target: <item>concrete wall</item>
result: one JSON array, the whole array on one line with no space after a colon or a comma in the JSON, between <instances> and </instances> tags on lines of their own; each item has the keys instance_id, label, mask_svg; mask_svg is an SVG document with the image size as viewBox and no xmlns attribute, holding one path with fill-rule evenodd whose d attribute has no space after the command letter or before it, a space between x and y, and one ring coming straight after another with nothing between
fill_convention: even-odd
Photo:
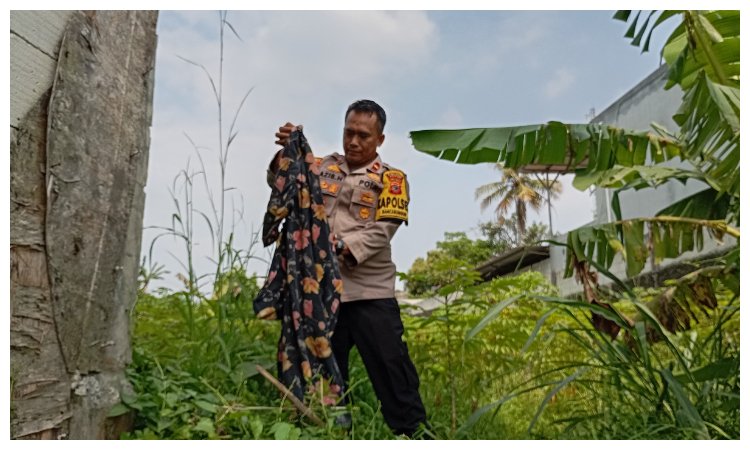
<instances>
[{"instance_id":1,"label":"concrete wall","mask_svg":"<svg viewBox=\"0 0 750 450\"><path fill-rule=\"evenodd\" d=\"M61 37L66 24L73 11L10 11L10 112L10 127L18 128L19 123L39 99L52 85L53 79Z\"/></svg>"},{"instance_id":2,"label":"concrete wall","mask_svg":"<svg viewBox=\"0 0 750 450\"><path fill-rule=\"evenodd\" d=\"M591 123L604 123L627 129L641 131L652 130L651 123L658 123L674 133L679 128L672 118L682 101L682 91L677 85L669 90L664 90L667 77L667 66L665 65L654 72L593 119ZM654 216L659 210L705 188L704 184L691 180L685 185L676 181L672 181L655 189L646 189L639 191L626 191L620 194L621 210L623 219ZM604 189L595 189L595 202L596 208L595 223L606 223L614 220L610 205L612 190ZM665 166L690 168L690 164L681 164L675 161L669 161Z\"/></svg>"},{"instance_id":3,"label":"concrete wall","mask_svg":"<svg viewBox=\"0 0 750 450\"><path fill-rule=\"evenodd\" d=\"M12 384L11 403L11 437L15 439L61 439L69 435L71 381L67 373L57 336L51 299L45 236L46 202L46 154L48 105L62 37L68 20L75 12L31 11L10 11L10 107L10 162L10 252L11 260L10 289L10 364Z\"/></svg>"}]
</instances>

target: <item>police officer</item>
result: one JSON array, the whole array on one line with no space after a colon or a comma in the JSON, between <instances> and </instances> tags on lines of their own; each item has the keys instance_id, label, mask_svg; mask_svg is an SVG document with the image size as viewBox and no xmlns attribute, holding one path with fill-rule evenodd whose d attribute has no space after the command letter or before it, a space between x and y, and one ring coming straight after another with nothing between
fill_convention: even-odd
<instances>
[{"instance_id":1,"label":"police officer","mask_svg":"<svg viewBox=\"0 0 750 450\"><path fill-rule=\"evenodd\" d=\"M405 174L382 161L377 151L384 141L385 112L381 106L370 100L360 100L351 104L346 111L343 133L343 155L336 153L317 159L314 171L319 173L326 214L334 239L334 247L338 253L344 288L338 320L332 339L333 351L346 384L349 377L349 354L352 347L357 347L382 408L385 421L396 434L412 435L426 421L425 410L418 390L419 384L418 376L402 337L404 331L395 294L396 267L392 260L390 241L401 223L408 224L409 191ZM295 128L293 124L287 123L279 128L276 144L284 145ZM269 167L269 186L278 165L278 154Z\"/></svg>"}]
</instances>

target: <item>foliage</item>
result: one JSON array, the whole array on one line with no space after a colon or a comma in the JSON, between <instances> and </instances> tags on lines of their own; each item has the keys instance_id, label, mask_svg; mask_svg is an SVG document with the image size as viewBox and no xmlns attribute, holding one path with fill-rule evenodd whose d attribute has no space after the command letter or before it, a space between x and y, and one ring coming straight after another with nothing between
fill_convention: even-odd
<instances>
[{"instance_id":1,"label":"foliage","mask_svg":"<svg viewBox=\"0 0 750 450\"><path fill-rule=\"evenodd\" d=\"M618 252L626 261L628 276L641 272L650 248L653 259L673 258L702 246L704 232L720 240L726 233L739 240L739 232L731 224L739 222L739 11L685 11L661 13L651 28L673 15L682 14L682 22L666 42L663 53L670 70L667 88L678 84L684 91L682 104L674 117L681 130L674 136L656 124L653 131L632 131L601 124L549 124L487 129L412 131L414 148L437 157L460 163L499 162L509 169L545 170L576 173L574 185L581 190L593 185L616 190L611 204L617 218L614 223L583 227L568 234L567 276L575 273L584 284L585 302L552 296L530 296L550 306L530 334L529 343L541 336L557 350L552 358L540 358L546 367L476 411L457 433L467 432L494 410L493 419L516 399L546 390L526 432L532 436L542 428L544 437L555 436L554 425L564 425L562 436L577 438L738 438L739 429L738 313L739 309L739 245L693 272L659 289L650 301L608 272ZM669 206L652 218L622 219L618 202L621 190L654 188L673 180L684 182L690 179L704 183L705 190ZM490 309L466 337L474 337L523 297L513 297ZM613 280L623 293L623 298L608 298L596 289L596 278L589 270L589 265ZM649 46L651 12L643 23L636 14L627 33L638 46L645 34L644 51ZM555 402L564 395L566 414L540 427L547 410L555 417ZM625 331L618 340L602 328L604 321ZM661 164L675 158L683 164L677 167ZM630 12L620 12L615 17L630 21Z\"/></svg>"},{"instance_id":2,"label":"foliage","mask_svg":"<svg viewBox=\"0 0 750 450\"><path fill-rule=\"evenodd\" d=\"M256 363L274 372L279 323L254 319L252 304L258 290L256 277L247 277L242 266L220 275L216 292L209 297L198 293L200 302L192 302L187 291L169 292L163 291L158 295L141 293L134 312L134 356L127 373L135 393L122 393L122 403L113 408L111 416L135 411L135 429L122 437L131 439L340 439L348 436L344 430L334 426L334 418L343 411L321 407L321 400L312 395L306 401L326 423L326 427L316 427L300 418L289 402L283 399L271 384L257 373ZM355 400L353 428L349 436L360 439L389 438L393 436L380 415L378 403L360 358L355 354L351 364L352 394Z\"/></svg>"},{"instance_id":3,"label":"foliage","mask_svg":"<svg viewBox=\"0 0 750 450\"><path fill-rule=\"evenodd\" d=\"M458 432L458 426L485 402L493 398L491 393L504 390L509 380L522 378L528 374L529 364L519 353L533 327L540 302L524 298L501 311L485 333L474 339L465 339L488 308L502 306L509 298L516 299L527 293L552 294L556 291L538 272L528 272L515 277L497 279L476 286L477 273L454 266L451 282L439 289L443 304L426 316L404 316L406 337L414 363L420 371L421 393L426 404L432 427L438 435L447 438L466 437ZM472 438L505 438L506 428L495 430L483 430ZM449 266L442 269L448 272Z\"/></svg>"},{"instance_id":4,"label":"foliage","mask_svg":"<svg viewBox=\"0 0 750 450\"><path fill-rule=\"evenodd\" d=\"M719 193L725 192L734 197L739 195L739 149L740 25L740 11L665 11L659 14L648 34L663 21L676 14L681 14L683 19L670 36L662 51L662 55L669 66L669 79L666 89L678 84L684 92L683 102L674 118L680 128L680 141L685 155L706 178L706 182ZM640 13L632 17L631 11L619 11L615 17L620 20L631 21L631 26L626 36L633 37L633 31L640 24L640 36L649 28L649 20L639 21ZM640 40L636 37L632 43L638 47ZM649 45L647 39L643 50ZM653 10L647 18L655 14Z\"/></svg>"},{"instance_id":5,"label":"foliage","mask_svg":"<svg viewBox=\"0 0 750 450\"><path fill-rule=\"evenodd\" d=\"M556 349L558 356L543 361L536 375L525 380L502 398L486 405L467 421L465 426L469 428L485 413L503 408L509 400L538 391L547 391L528 427L531 434L544 414L556 416L557 431L569 438L602 439L687 438L692 439L725 438L737 439L739 435L739 333L738 298L728 291L720 289L719 305L700 326L691 331L673 334L663 328L645 305L644 300L660 293L638 293L639 300L622 299L622 309L631 309L643 313L643 320L630 324L624 321L618 323L627 330L628 339L614 341L605 333L598 331L586 318L586 313L594 309L597 314L607 314L601 308L587 303L551 296L531 295L550 308L540 319L529 340L541 338ZM648 338L651 331L660 334L661 339L654 343ZM616 315L610 314L610 319L619 320Z\"/></svg>"},{"instance_id":6,"label":"foliage","mask_svg":"<svg viewBox=\"0 0 750 450\"><path fill-rule=\"evenodd\" d=\"M535 292L548 294L555 291L539 273L532 272L516 277L497 279L480 285L481 277L472 269L476 263L469 260L475 253L467 250L473 245L485 245L484 241L473 242L463 233L446 233L446 241L438 244L438 249L429 253L429 272L417 272L420 268L416 263L405 277L408 286L429 276L431 295L440 301L441 306L433 311L427 311L427 319L406 321L406 329L412 323L416 332L407 339L416 350L414 357L417 366L424 362L425 368L420 376L424 386L439 386L434 402L438 404L448 402L447 415L436 422L434 416L431 420L434 432L450 437L456 437L459 415L465 412L466 394L473 393L472 409L476 408L485 391L481 390L484 376L494 377L499 373L486 363L479 364L482 370L473 370L472 366L464 366L464 361L480 355L487 356L497 351L505 351L506 362L515 360L510 354L515 352L506 329L502 333L505 338L503 347L476 345L479 341L472 341L468 348L463 336L473 336L472 324L488 307L492 307L493 318L521 296ZM468 373L475 377L469 388L458 380L467 378ZM503 366L504 372L519 368L518 363ZM519 324L514 324L513 330L523 329ZM435 425L444 421L445 425L440 428ZM460 391L463 403L457 398ZM517 310L522 301L512 309Z\"/></svg>"},{"instance_id":7,"label":"foliage","mask_svg":"<svg viewBox=\"0 0 750 450\"><path fill-rule=\"evenodd\" d=\"M654 131L630 131L603 124L565 124L554 122L543 125L482 129L413 131L411 135L414 148L437 157L461 163L496 162L509 169L544 170L575 173L574 186L581 190L591 186L616 189L611 200L616 222L583 227L568 233L566 276L576 275L587 283L586 299L590 302L598 302L594 290L596 281L589 271L589 265L613 279L609 271L618 253L626 262L628 276L633 276L642 270L649 255L654 259L673 258L702 247L704 231L717 240L728 234L739 241L739 231L731 226L739 220L739 11L668 11L657 15L653 25L649 25L654 10L642 22L640 12L631 19L631 11L619 11L614 18L632 21L626 34L638 46L645 34L644 51L648 48L651 31L670 17L680 13L682 21L666 42L662 53L669 67L669 81L666 88L678 85L683 91L683 102L673 118L681 130L674 136L658 125L654 125ZM705 184L700 201L680 200L655 217L623 220L620 213L619 192L628 189L654 188L670 181L684 182L692 180ZM739 259L731 253L716 261L712 274L722 280L725 286L739 286ZM722 206L701 212L707 198ZM680 160L681 166L675 167L662 164L673 158ZM694 280L688 280L691 291L698 288ZM621 281L614 279L615 283L628 290Z\"/></svg>"},{"instance_id":8,"label":"foliage","mask_svg":"<svg viewBox=\"0 0 750 450\"><path fill-rule=\"evenodd\" d=\"M653 321L631 326L634 341L611 340L594 329L586 317L591 305L557 297L556 290L539 273L529 272L476 285L471 271L455 268L452 281L439 292L446 301L429 315L403 315L408 350L420 374L420 391L436 438L509 439L625 439L721 437L739 437L738 380L739 330L739 302L730 291L720 290L718 308L706 312L710 317L694 329L674 334L655 328L670 339L651 344L645 337ZM351 363L353 430L348 434L332 425L335 412L318 407L317 414L325 418L326 427L317 427L300 418L266 381L252 369L256 362L272 370L279 325L249 317L246 310L255 293L255 279L230 274L220 297L203 299L194 309L192 327L187 321L185 292L162 296L142 295L136 306L134 362L128 373L136 391L113 414L129 409L136 410L136 430L124 437L140 439L394 439L379 411L378 402L358 354L354 351ZM635 312L661 296L664 290L636 291L637 301L620 298L624 312Z\"/></svg>"},{"instance_id":9,"label":"foliage","mask_svg":"<svg viewBox=\"0 0 750 450\"><path fill-rule=\"evenodd\" d=\"M134 321L134 361L127 371L135 390L135 396L122 398L126 406L137 411L136 430L130 437L145 438L174 438L178 439L215 438L234 427L251 429L251 424L241 424L235 413L245 406L258 404L260 398L245 389L246 379L255 373L255 363L268 367L275 363L269 359L275 348L273 330L261 322L251 324L252 301L258 289L255 278L245 276L241 267L221 276L219 295L212 298L204 298L198 303L191 302L189 292L176 292L160 297L142 293L137 303Z\"/></svg>"},{"instance_id":10,"label":"foliage","mask_svg":"<svg viewBox=\"0 0 750 450\"><path fill-rule=\"evenodd\" d=\"M494 246L492 242L480 239L474 241L468 237L465 232L446 232L444 235L445 239L436 243L436 249L429 251L425 258L417 258L413 263L408 273L402 275L406 280L405 285L410 295L417 297L434 293L437 288L450 282L450 278L441 267L450 267L454 266L469 269L488 259L498 252L500 248Z\"/></svg>"},{"instance_id":11,"label":"foliage","mask_svg":"<svg viewBox=\"0 0 750 450\"><path fill-rule=\"evenodd\" d=\"M615 166L630 167L642 166L647 162L660 163L681 155L680 148L674 139L656 132L638 132L600 124L568 124L552 121L545 124L498 128L480 128L460 130L432 130L414 131L410 133L413 146L418 150L438 158L462 164L474 164L486 162L496 163L501 160L504 166L515 169L530 165L549 166L560 166L564 169L576 172L577 177L603 171Z\"/></svg>"}]
</instances>

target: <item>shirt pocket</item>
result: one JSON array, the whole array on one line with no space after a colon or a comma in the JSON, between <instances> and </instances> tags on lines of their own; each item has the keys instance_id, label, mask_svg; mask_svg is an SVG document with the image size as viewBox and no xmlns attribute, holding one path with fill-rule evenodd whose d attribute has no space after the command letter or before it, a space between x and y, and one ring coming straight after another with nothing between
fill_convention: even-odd
<instances>
[{"instance_id":1,"label":"shirt pocket","mask_svg":"<svg viewBox=\"0 0 750 450\"><path fill-rule=\"evenodd\" d=\"M326 214L329 217L332 213L337 199L342 187L342 183L338 182L322 177L320 179L320 185L323 196L323 198Z\"/></svg>"},{"instance_id":2,"label":"shirt pocket","mask_svg":"<svg viewBox=\"0 0 750 450\"><path fill-rule=\"evenodd\" d=\"M369 222L374 221L375 211L378 195L371 190L358 187L354 187L352 195L352 200L350 206L350 215L359 222Z\"/></svg>"}]
</instances>

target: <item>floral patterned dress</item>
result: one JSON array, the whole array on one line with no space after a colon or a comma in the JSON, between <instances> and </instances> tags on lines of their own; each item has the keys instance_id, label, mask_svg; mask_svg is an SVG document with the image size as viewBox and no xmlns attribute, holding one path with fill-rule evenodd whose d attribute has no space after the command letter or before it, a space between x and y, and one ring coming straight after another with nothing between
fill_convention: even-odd
<instances>
[{"instance_id":1,"label":"floral patterned dress","mask_svg":"<svg viewBox=\"0 0 750 450\"><path fill-rule=\"evenodd\" d=\"M336 256L332 249L332 236L327 220L314 155L301 131L294 131L282 152L263 224L263 244L277 243L265 285L254 301L254 311L259 319L281 319L281 336L279 341L277 366L279 378L300 400L306 391L325 386L323 400L331 405L336 402L343 384L343 379L332 352L331 339L336 323L343 285Z\"/></svg>"}]
</instances>

